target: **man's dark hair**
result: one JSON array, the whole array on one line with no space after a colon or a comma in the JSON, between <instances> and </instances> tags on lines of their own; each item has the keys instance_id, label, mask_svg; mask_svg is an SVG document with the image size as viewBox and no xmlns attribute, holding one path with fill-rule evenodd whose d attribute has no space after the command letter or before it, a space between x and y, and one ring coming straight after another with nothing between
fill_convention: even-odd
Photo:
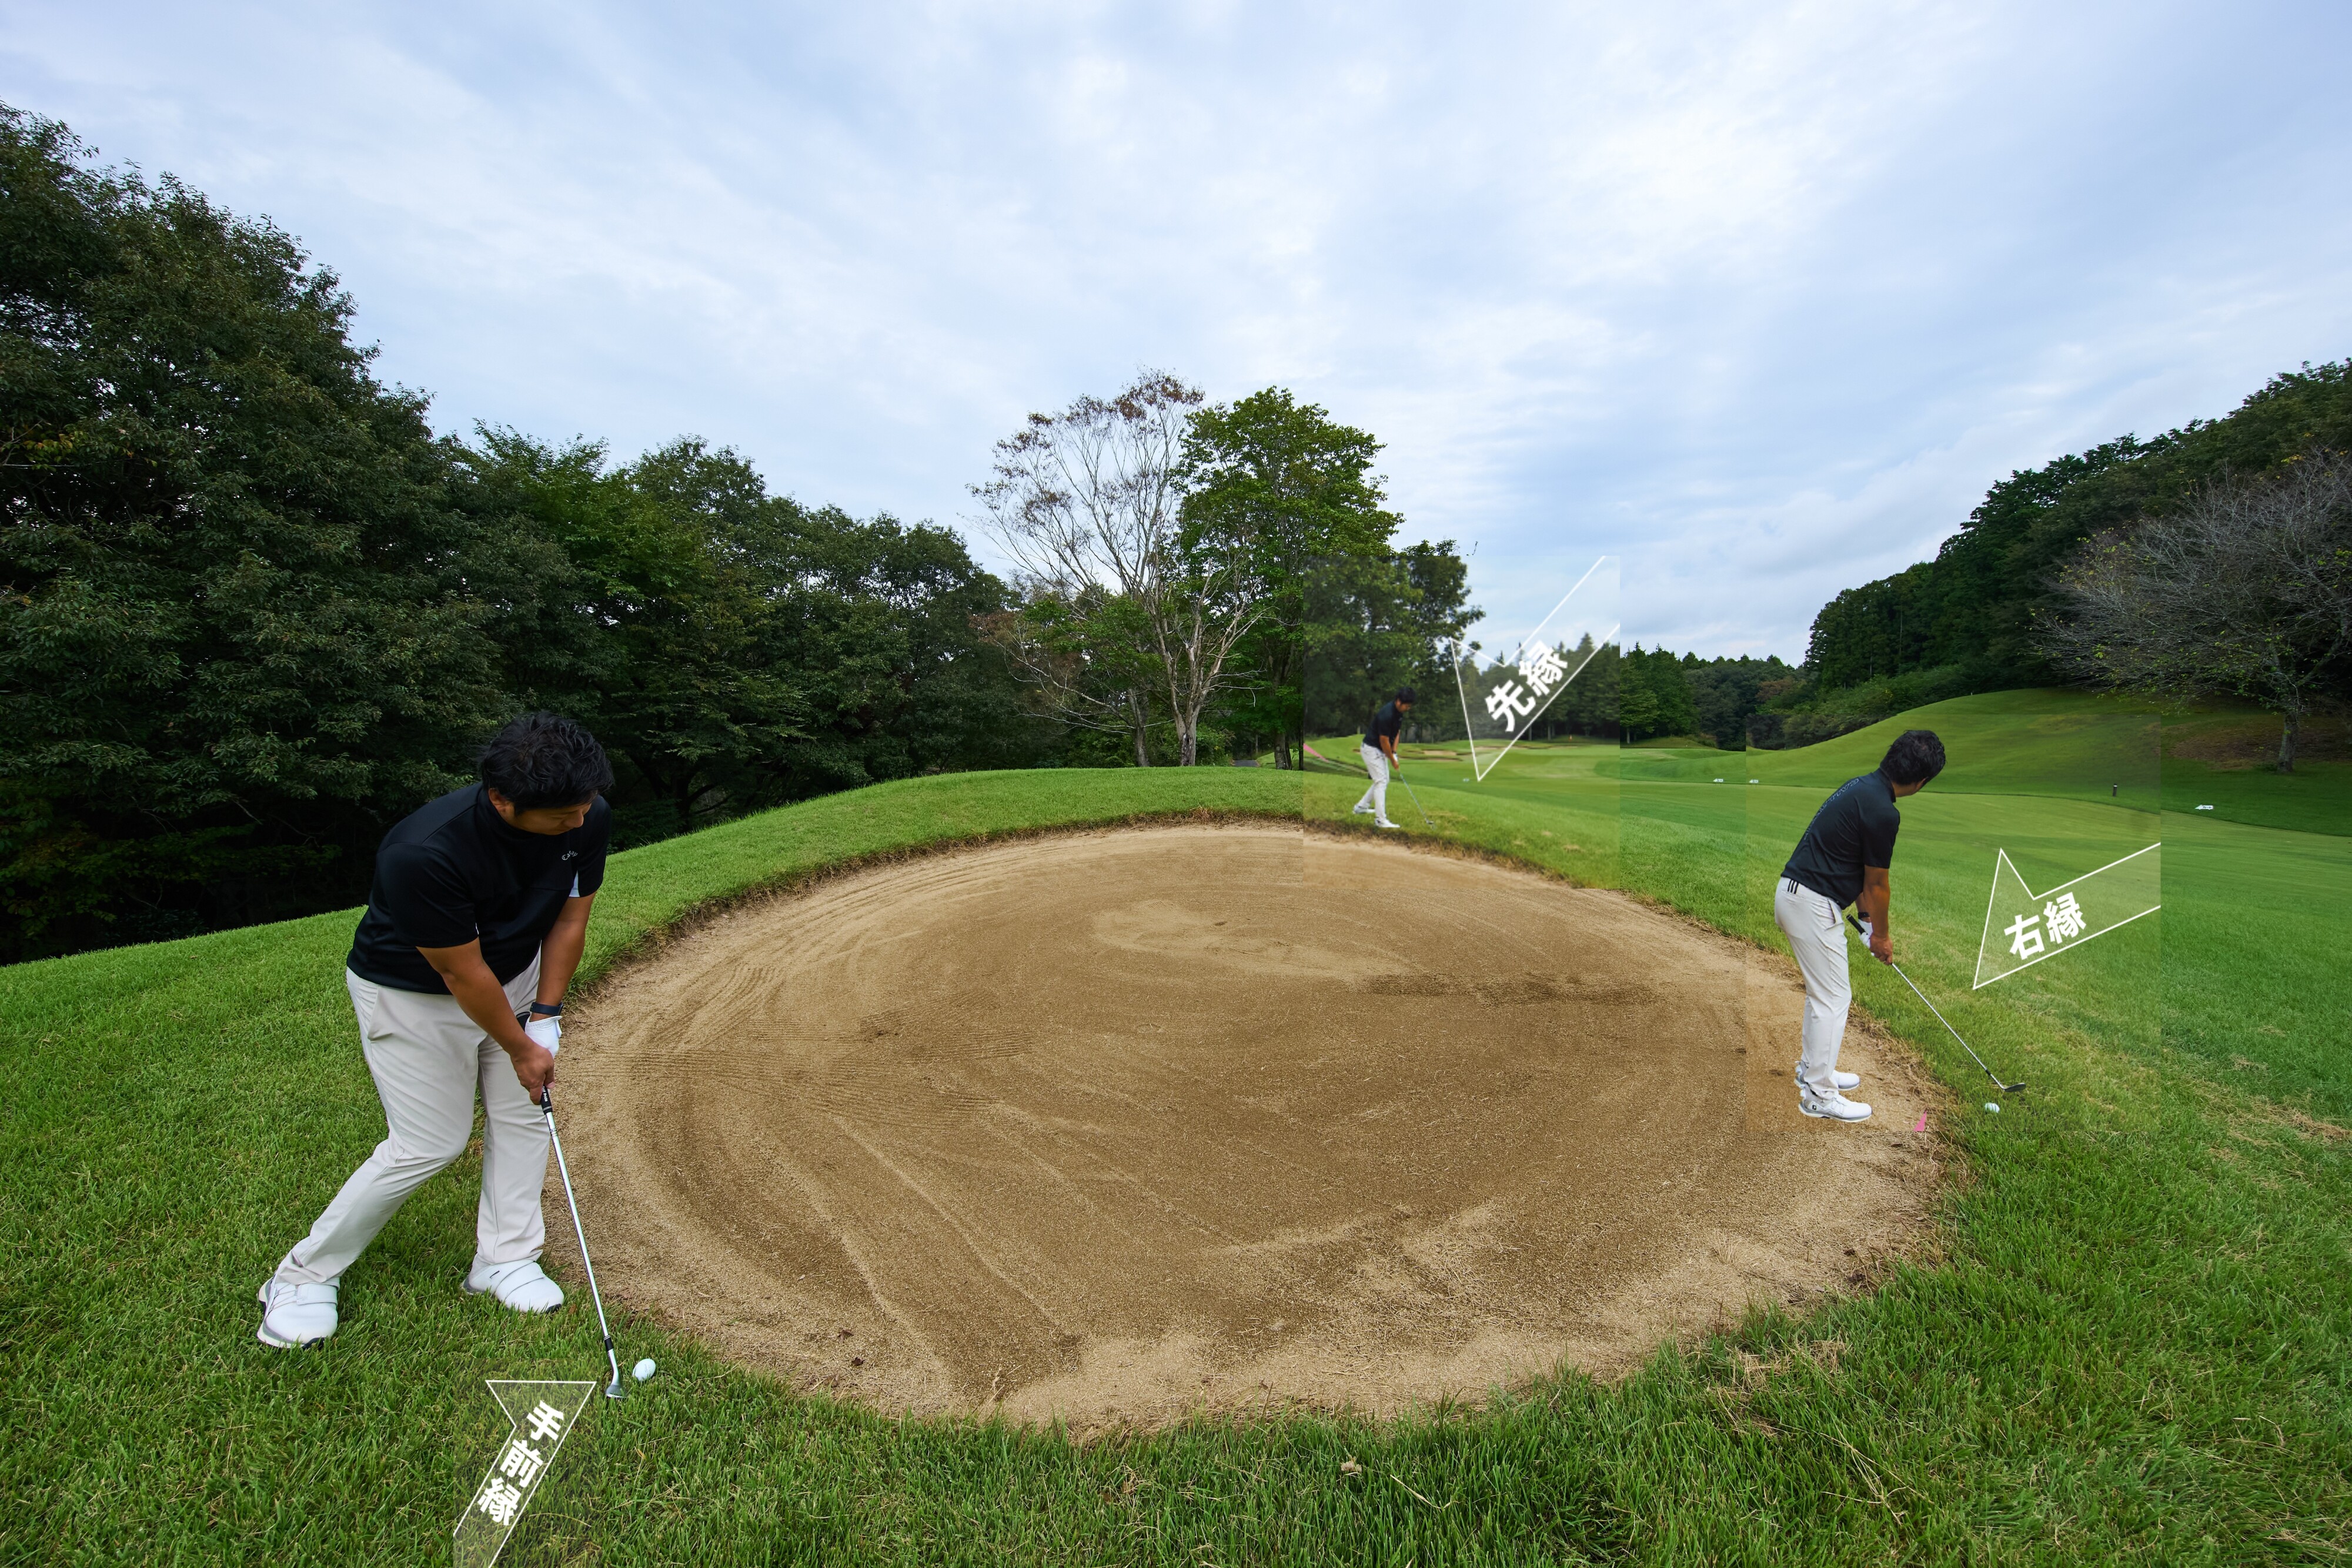
<instances>
[{"instance_id":1,"label":"man's dark hair","mask_svg":"<svg viewBox=\"0 0 2352 1568\"><path fill-rule=\"evenodd\" d=\"M1904 732L1891 744L1878 768L1891 782L1899 785L1923 784L1932 780L1946 766L1946 753L1940 739L1932 730L1914 729Z\"/></svg>"},{"instance_id":2,"label":"man's dark hair","mask_svg":"<svg viewBox=\"0 0 2352 1568\"><path fill-rule=\"evenodd\" d=\"M478 758L480 779L519 810L576 806L612 788L615 778L605 751L586 729L571 719L551 713L535 712L510 720L482 749Z\"/></svg>"},{"instance_id":3,"label":"man's dark hair","mask_svg":"<svg viewBox=\"0 0 2352 1568\"><path fill-rule=\"evenodd\" d=\"M1417 698L1412 688L1409 685L1401 688L1395 693L1394 701L1409 704L1416 702Z\"/></svg>"}]
</instances>

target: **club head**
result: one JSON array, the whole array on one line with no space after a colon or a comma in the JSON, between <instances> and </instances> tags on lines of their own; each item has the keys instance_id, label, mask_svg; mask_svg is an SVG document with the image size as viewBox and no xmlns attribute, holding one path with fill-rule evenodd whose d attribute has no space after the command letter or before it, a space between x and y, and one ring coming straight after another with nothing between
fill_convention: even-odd
<instances>
[{"instance_id":1,"label":"club head","mask_svg":"<svg viewBox=\"0 0 2352 1568\"><path fill-rule=\"evenodd\" d=\"M625 1398L625 1391L619 1377L616 1375L614 1380L604 1390L605 1396L608 1400L618 1401Z\"/></svg>"},{"instance_id":2,"label":"club head","mask_svg":"<svg viewBox=\"0 0 2352 1568\"><path fill-rule=\"evenodd\" d=\"M2005 1092L2019 1091L2026 1086L2023 1082L2012 1083L2001 1083L1998 1086Z\"/></svg>"}]
</instances>

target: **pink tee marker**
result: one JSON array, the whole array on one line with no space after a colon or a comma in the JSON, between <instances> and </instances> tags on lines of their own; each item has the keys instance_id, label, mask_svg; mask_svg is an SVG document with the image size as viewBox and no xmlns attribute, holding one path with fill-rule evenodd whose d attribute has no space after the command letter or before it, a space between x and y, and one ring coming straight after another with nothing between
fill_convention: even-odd
<instances>
[{"instance_id":1,"label":"pink tee marker","mask_svg":"<svg viewBox=\"0 0 2352 1568\"><path fill-rule=\"evenodd\" d=\"M1927 1116L1923 1113L1912 1130L1916 1133L1926 1132L1927 1125Z\"/></svg>"}]
</instances>

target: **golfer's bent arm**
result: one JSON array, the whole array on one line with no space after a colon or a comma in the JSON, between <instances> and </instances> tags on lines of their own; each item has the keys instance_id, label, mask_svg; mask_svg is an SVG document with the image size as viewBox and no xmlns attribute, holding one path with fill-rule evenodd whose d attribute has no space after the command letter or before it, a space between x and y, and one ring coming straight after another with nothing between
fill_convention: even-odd
<instances>
[{"instance_id":1,"label":"golfer's bent arm","mask_svg":"<svg viewBox=\"0 0 2352 1568\"><path fill-rule=\"evenodd\" d=\"M586 929L595 894L592 893L568 898L541 946L540 975L535 1000L548 1007L560 1006L583 954Z\"/></svg>"},{"instance_id":2,"label":"golfer's bent arm","mask_svg":"<svg viewBox=\"0 0 2352 1568\"><path fill-rule=\"evenodd\" d=\"M1888 924L1891 894L1889 868L1864 866L1864 884L1855 904L1858 914L1869 923L1872 935L1870 942L1871 952L1883 962L1892 963L1891 930Z\"/></svg>"},{"instance_id":3,"label":"golfer's bent arm","mask_svg":"<svg viewBox=\"0 0 2352 1568\"><path fill-rule=\"evenodd\" d=\"M442 978L467 1015L509 1054L521 1086L534 1101L554 1076L554 1056L529 1037L512 1011L504 988L482 957L478 938L460 946L417 949Z\"/></svg>"}]
</instances>

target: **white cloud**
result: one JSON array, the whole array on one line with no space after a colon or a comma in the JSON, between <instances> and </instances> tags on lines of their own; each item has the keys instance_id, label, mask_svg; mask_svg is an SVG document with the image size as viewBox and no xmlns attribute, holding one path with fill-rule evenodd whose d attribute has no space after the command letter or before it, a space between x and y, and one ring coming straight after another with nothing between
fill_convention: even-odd
<instances>
[{"instance_id":1,"label":"white cloud","mask_svg":"<svg viewBox=\"0 0 2352 1568\"><path fill-rule=\"evenodd\" d=\"M923 6L741 10L530 5L235 9L80 2L0 9L0 97L68 120L111 156L180 173L238 210L269 214L346 277L389 377L432 391L445 427L486 419L635 449L688 430L738 445L803 497L949 519L1018 416L1160 364L1227 396L1281 382L1384 437L1393 492L1414 533L1477 542L1475 578L1499 632L1606 549L1624 554L1628 634L1706 650L1801 653L1812 612L1833 591L1928 555L1995 477L2096 440L2220 413L2276 369L2352 351L2346 217L2333 202L2352 116L2328 74L2348 24L2325 5L2264 10L1696 5L1576 15L1563 8Z\"/></svg>"}]
</instances>

